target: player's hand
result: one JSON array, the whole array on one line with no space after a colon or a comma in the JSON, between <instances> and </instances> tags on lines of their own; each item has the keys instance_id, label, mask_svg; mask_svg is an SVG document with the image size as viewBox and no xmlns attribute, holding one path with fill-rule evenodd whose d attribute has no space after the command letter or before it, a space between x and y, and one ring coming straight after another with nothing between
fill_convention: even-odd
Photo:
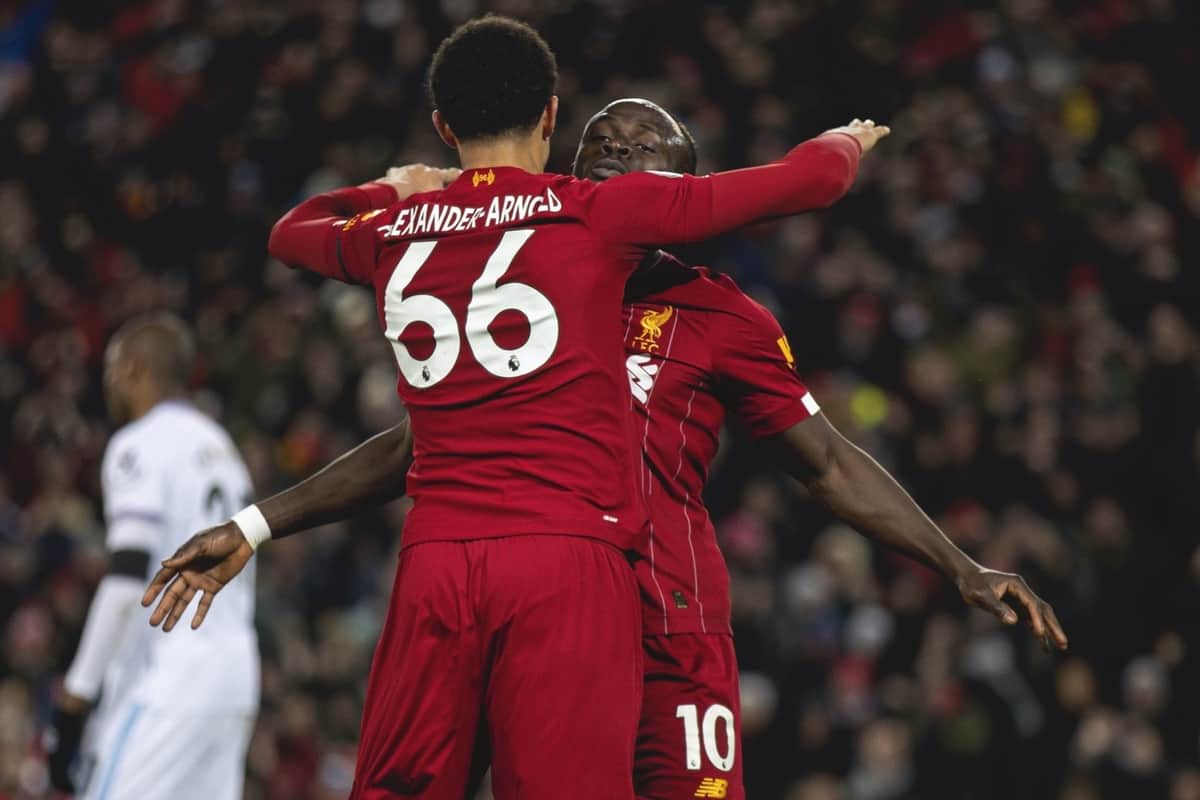
<instances>
[{"instance_id":1,"label":"player's hand","mask_svg":"<svg viewBox=\"0 0 1200 800\"><path fill-rule=\"evenodd\" d=\"M50 724L43 734L43 747L47 756L47 766L51 785L59 792L70 795L75 793L73 767L80 750L87 716L86 703L81 710L69 708L67 703L60 703L53 711Z\"/></svg>"},{"instance_id":2,"label":"player's hand","mask_svg":"<svg viewBox=\"0 0 1200 800\"><path fill-rule=\"evenodd\" d=\"M856 118L847 125L826 131L826 133L841 133L852 137L859 143L863 154L868 152L883 138L890 134L891 130L887 125L878 125L872 120L860 120Z\"/></svg>"},{"instance_id":3,"label":"player's hand","mask_svg":"<svg viewBox=\"0 0 1200 800\"><path fill-rule=\"evenodd\" d=\"M396 192L400 201L412 195L424 192L441 190L461 174L461 168L436 168L421 164L411 164L406 166L391 167L385 176L375 181L391 186Z\"/></svg>"},{"instance_id":4,"label":"player's hand","mask_svg":"<svg viewBox=\"0 0 1200 800\"><path fill-rule=\"evenodd\" d=\"M142 606L149 607L161 592L163 597L149 619L152 626L162 625L163 632L171 632L198 591L201 599L191 622L192 629L198 628L203 622L216 594L243 569L253 555L253 550L238 526L231 521L194 535L169 558L162 562L162 567L151 581L142 599Z\"/></svg>"},{"instance_id":5,"label":"player's hand","mask_svg":"<svg viewBox=\"0 0 1200 800\"><path fill-rule=\"evenodd\" d=\"M1019 575L1001 572L981 567L958 579L957 584L962 597L967 604L990 612L1007 625L1016 625L1020 618L1019 610L1023 612L1027 623L1044 648L1049 651L1052 645L1063 651L1068 647L1068 639L1051 606L1035 594ZM1017 610L1004 600L1016 600Z\"/></svg>"}]
</instances>

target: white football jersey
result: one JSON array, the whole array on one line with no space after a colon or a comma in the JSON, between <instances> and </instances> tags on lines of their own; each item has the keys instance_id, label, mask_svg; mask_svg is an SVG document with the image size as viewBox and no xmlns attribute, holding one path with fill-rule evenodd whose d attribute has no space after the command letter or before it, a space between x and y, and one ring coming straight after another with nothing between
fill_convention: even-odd
<instances>
[{"instance_id":1,"label":"white football jersey","mask_svg":"<svg viewBox=\"0 0 1200 800\"><path fill-rule=\"evenodd\" d=\"M190 404L168 400L118 431L108 443L101 470L109 552L144 549L150 553L150 573L195 533L225 521L254 498L249 473L230 437L220 426ZM174 630L168 634L147 624L153 608L136 607L120 649L103 681L104 706L134 703L142 706L253 713L258 706L260 674L257 640L254 627L255 560L251 560L244 570L222 590L213 603L201 629L191 630L190 621L200 598L198 594Z\"/></svg>"}]
</instances>

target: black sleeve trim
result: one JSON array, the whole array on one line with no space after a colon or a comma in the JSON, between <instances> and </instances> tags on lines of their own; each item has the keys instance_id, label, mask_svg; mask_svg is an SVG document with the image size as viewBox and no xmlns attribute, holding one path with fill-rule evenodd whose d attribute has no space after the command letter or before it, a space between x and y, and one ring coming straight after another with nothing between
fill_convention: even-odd
<instances>
[{"instance_id":1,"label":"black sleeve trim","mask_svg":"<svg viewBox=\"0 0 1200 800\"><path fill-rule=\"evenodd\" d=\"M108 575L113 575L130 577L145 581L148 577L150 562L150 553L144 550L122 549L111 553Z\"/></svg>"}]
</instances>

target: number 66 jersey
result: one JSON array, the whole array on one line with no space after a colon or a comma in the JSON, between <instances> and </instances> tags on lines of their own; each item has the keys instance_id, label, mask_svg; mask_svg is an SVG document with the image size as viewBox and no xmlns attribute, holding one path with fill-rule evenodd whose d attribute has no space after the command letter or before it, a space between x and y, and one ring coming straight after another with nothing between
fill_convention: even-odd
<instances>
[{"instance_id":1,"label":"number 66 jersey","mask_svg":"<svg viewBox=\"0 0 1200 800\"><path fill-rule=\"evenodd\" d=\"M406 521L402 543L533 534L570 534L601 539L624 549L644 551L646 514L636 477L638 444L630 412L620 312L624 283L650 248L659 244L701 240L767 215L790 213L833 201L848 187L857 164L857 145L845 137L826 135L793 150L836 162L835 181L811 180L812 168L788 163L702 177L654 173L628 174L597 184L562 175L534 174L510 166L468 170L442 191L417 194L397 203L391 187L372 183L319 195L290 211L273 229L270 250L279 260L374 289L381 323L399 364L398 392L411 414L415 456L406 487L415 504Z\"/></svg>"},{"instance_id":2,"label":"number 66 jersey","mask_svg":"<svg viewBox=\"0 0 1200 800\"><path fill-rule=\"evenodd\" d=\"M645 514L632 471L636 461L623 362L619 311L624 283L641 256L634 248L612 244L588 228L587 185L568 178L534 175L515 168L466 171L444 191L415 195L402 202L329 222L327 276L374 287L382 327L399 364L398 391L410 415L414 436L414 460L406 485L414 504L405 523L403 546L428 541L533 534L575 534L603 539L623 549L640 549ZM368 184L366 191L394 199L391 188ZM341 212L358 211L380 200L364 198Z\"/></svg>"}]
</instances>

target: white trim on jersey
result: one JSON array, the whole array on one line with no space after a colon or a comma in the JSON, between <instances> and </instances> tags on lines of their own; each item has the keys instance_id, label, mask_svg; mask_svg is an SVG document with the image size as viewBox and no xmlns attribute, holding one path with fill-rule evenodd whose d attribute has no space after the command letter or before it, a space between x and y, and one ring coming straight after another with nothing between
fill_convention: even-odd
<instances>
[{"instance_id":1,"label":"white trim on jersey","mask_svg":"<svg viewBox=\"0 0 1200 800\"><path fill-rule=\"evenodd\" d=\"M687 539L693 567L693 593L697 603L702 633L707 633L707 627L704 614L704 607L700 595L698 576L698 563L696 557L693 540L693 527L689 508L690 500L690 490L685 492L685 497L682 505L682 509L687 527ZM671 480L676 481L682 468L687 441L687 436L685 426L690 419L697 388L693 387L684 417L680 419L679 429L681 440L678 455L677 468Z\"/></svg>"},{"instance_id":2,"label":"white trim on jersey","mask_svg":"<svg viewBox=\"0 0 1200 800\"><path fill-rule=\"evenodd\" d=\"M641 450L643 481L643 494L648 507L650 503L653 484L648 465L648 439L651 415L650 403L656 386L661 378L661 372L666 368L672 348L675 334L678 327L679 314L675 313L670 335L662 358L664 363L659 367L660 377L648 388L646 399L644 403L646 418ZM649 538L649 556L651 576L659 596L663 615L664 634L670 634L669 613L664 593L656 573L656 557L654 545L654 536L653 513L649 513L650 518L648 526ZM632 313L629 322L632 324Z\"/></svg>"}]
</instances>

